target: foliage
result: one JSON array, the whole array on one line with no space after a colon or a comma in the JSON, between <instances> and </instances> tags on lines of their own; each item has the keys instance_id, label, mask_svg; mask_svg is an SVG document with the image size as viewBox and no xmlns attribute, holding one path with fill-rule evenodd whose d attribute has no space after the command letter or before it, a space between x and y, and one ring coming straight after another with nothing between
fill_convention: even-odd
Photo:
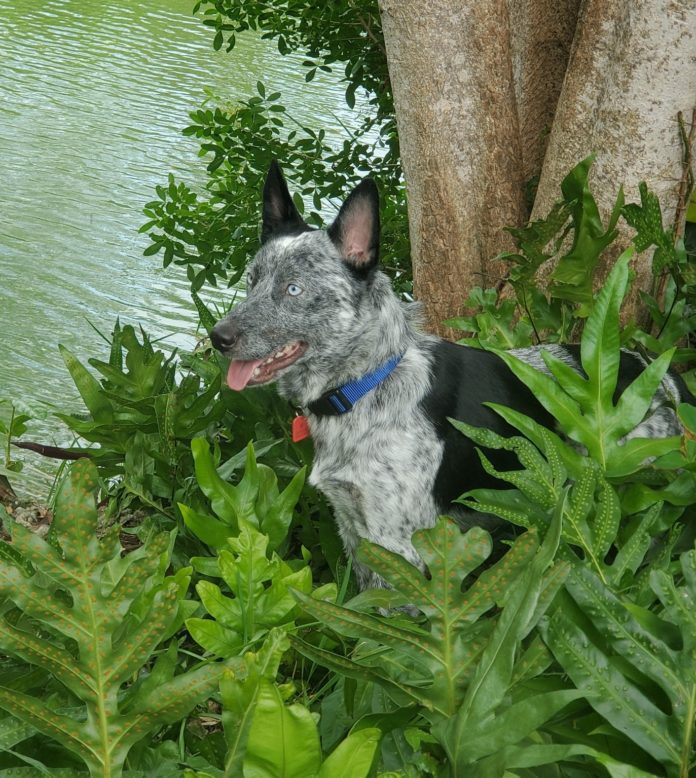
<instances>
[{"instance_id":1,"label":"foliage","mask_svg":"<svg viewBox=\"0 0 696 778\"><path fill-rule=\"evenodd\" d=\"M233 50L238 34L247 30L262 31L263 37L277 40L279 52L284 55L293 51L303 51L308 58L302 65L308 69L306 79L311 81L317 69L329 70L336 64L341 66L345 75L347 104L354 103L354 95L359 88L367 91L377 107L377 119L393 114L393 104L388 77L387 65L378 4L373 0L359 2L340 0L327 8L320 8L307 0L274 6L261 2L239 2L235 0L203 0L195 5L195 11L202 10L205 24L215 29L214 48L218 49L225 45L228 52Z\"/></svg>"},{"instance_id":2,"label":"foliage","mask_svg":"<svg viewBox=\"0 0 696 778\"><path fill-rule=\"evenodd\" d=\"M553 653L578 689L583 690L594 709L614 728L663 767L666 775L685 778L690 774L693 757L693 729L696 712L696 657L694 653L694 622L695 568L696 551L692 550L680 555L681 571L671 574L659 569L652 570L648 577L649 586L658 599L658 614L639 606L606 585L586 567L578 567L570 576L567 587L570 597L563 599L542 632ZM675 581L677 577L685 583L680 588ZM651 763L643 757L642 761L646 766Z\"/></svg>"},{"instance_id":3,"label":"foliage","mask_svg":"<svg viewBox=\"0 0 696 778\"><path fill-rule=\"evenodd\" d=\"M189 618L185 624L193 638L206 650L223 657L233 656L260 639L274 626L293 627L297 608L289 591L291 587L307 593L312 592L312 573L308 563L309 554L303 549L304 559L286 563L274 550L286 545L290 523L304 484L305 470L300 468L282 493L278 489L276 473L269 467L257 462L253 444L247 446L245 473L236 486L224 481L216 471L207 442L201 438L191 441L197 480L204 494L209 498L214 516L197 512L183 505L179 506L186 526L201 540L216 551L217 558L195 557L190 561L198 571L214 578L222 578L233 597L225 596L218 585L203 579L195 587L204 608L213 619ZM316 590L315 596L335 596L335 586L331 584Z\"/></svg>"},{"instance_id":4,"label":"foliage","mask_svg":"<svg viewBox=\"0 0 696 778\"><path fill-rule=\"evenodd\" d=\"M607 224L602 224L595 198L589 187L588 178L593 158L589 157L578 164L564 179L561 186L562 198L546 217L524 227L509 230L517 243L518 251L502 253L497 259L510 264L505 280L514 290L514 299L502 294L503 289L473 289L464 306L472 311L469 315L449 320L447 325L469 333L460 341L474 345L505 349L538 343L575 342L592 307L593 289L599 285L596 275L601 254L612 249L620 217L636 230L632 245L638 253L655 246L652 262L654 285L651 293L639 292L648 317L643 325L629 323L621 334L622 345L632 344L655 354L663 354L673 349L672 362L694 363L693 331L696 324L696 285L683 241L676 240L673 227L665 228L658 199L643 182L639 187L641 202L625 204L621 189ZM554 264L548 283L539 277ZM696 375L692 369L686 378L694 383Z\"/></svg>"},{"instance_id":5,"label":"foliage","mask_svg":"<svg viewBox=\"0 0 696 778\"><path fill-rule=\"evenodd\" d=\"M6 424L0 419L0 433L6 436L5 446L4 446L2 467L4 471L9 473L16 472L21 472L23 466L23 462L19 460L13 460L11 453L11 439L20 437L27 430L27 423L31 418L30 414L19 412L18 413L14 403L10 403L10 418Z\"/></svg>"},{"instance_id":6,"label":"foliage","mask_svg":"<svg viewBox=\"0 0 696 778\"><path fill-rule=\"evenodd\" d=\"M140 341L131 325L121 328L117 320L111 337L109 362L93 358L88 361L103 377L100 383L69 350L61 347L63 358L88 412L87 417L60 413L56 414L81 439L99 445L88 449L90 457L98 464L103 478L121 477L120 487L131 499L120 502L121 507L135 498L166 513L165 503L182 498L181 477L191 471L189 439L204 431L222 416L223 407L215 401L219 391L219 379L204 385L201 378L192 371L178 381L175 353L168 356L154 348L150 338L143 332ZM85 452L80 447L75 453Z\"/></svg>"},{"instance_id":7,"label":"foliage","mask_svg":"<svg viewBox=\"0 0 696 778\"><path fill-rule=\"evenodd\" d=\"M224 548L226 541L247 527L256 528L265 534L270 549L277 549L286 538L294 509L300 496L305 481L305 468L298 470L284 491L280 494L276 474L270 467L257 463L253 445L249 443L246 450L246 465L244 475L238 485L234 486L221 478L215 467L207 442L199 437L191 441L197 480L203 492L210 501L212 509L217 518L195 513L184 506L180 506L186 525L202 540L214 548Z\"/></svg>"},{"instance_id":8,"label":"foliage","mask_svg":"<svg viewBox=\"0 0 696 778\"><path fill-rule=\"evenodd\" d=\"M425 576L401 557L362 540L360 557L426 616L428 629L411 625L398 626L376 617L296 594L305 609L333 631L359 640L352 658L342 657L292 637L293 644L309 657L346 676L382 685L396 705L408 705L431 726L435 740L441 745L454 774L485 775L494 762L499 770L518 759L536 767L550 761L544 750L524 742L544 722L580 695L575 690L543 692L515 700L514 690L545 669L550 658L538 639L530 641L524 651L521 645L554 598L568 571L566 562L551 565L560 533L560 514L541 549L533 531L520 537L501 560L481 573L471 586L462 592L461 583L492 553L491 536L476 527L464 535L450 520L441 519L435 528L415 533L413 543L428 569ZM481 618L496 605L502 609L495 618Z\"/></svg>"},{"instance_id":9,"label":"foliage","mask_svg":"<svg viewBox=\"0 0 696 778\"><path fill-rule=\"evenodd\" d=\"M196 590L203 606L212 619L188 618L186 626L192 637L208 652L225 657L233 656L263 637L268 630L276 626L293 627L296 608L290 591L291 587L310 594L312 586L311 570L307 565L294 569L274 553L268 559L267 552L268 538L246 524L237 537L228 541L228 549L219 550L215 565L232 596L225 596L218 585L206 580L199 581ZM209 571L209 560L204 558L202 568Z\"/></svg>"},{"instance_id":10,"label":"foliage","mask_svg":"<svg viewBox=\"0 0 696 778\"><path fill-rule=\"evenodd\" d=\"M679 553L679 545L694 544L687 517L696 502L696 450L692 439L621 440L646 413L655 387L666 367L668 356L654 361L614 403L619 352L618 309L626 291L628 254L616 264L592 308L582 340L582 363L586 376L573 379L556 359L546 359L554 380L539 373L531 374L509 354L504 359L538 396L570 440L584 445L590 456L582 455L554 433L507 409L491 406L527 437L504 438L456 422L456 426L482 446L514 450L524 469L497 473L483 451L478 452L486 470L515 488L506 490L474 490L460 500L469 507L496 514L518 524L544 531L564 495L560 556L573 564L564 591L540 633L573 684L583 691L610 733L609 748L586 730L585 743L650 773L688 777L693 758L694 688L689 679L693 678L693 617L688 606L692 597L694 551ZM694 407L683 406L678 410L689 436L694 431Z\"/></svg>"},{"instance_id":11,"label":"foliage","mask_svg":"<svg viewBox=\"0 0 696 778\"><path fill-rule=\"evenodd\" d=\"M122 557L117 524L107 531L102 540L97 540L96 471L92 464L82 460L74 464L61 490L49 538L45 540L18 524L12 526L12 546L3 543L0 553L0 591L9 600L0 627L0 648L23 661L46 671L65 687L61 705L9 687L0 687L0 706L29 727L35 729L81 757L93 776L119 776L131 746L150 732L182 718L215 688L223 666L209 663L176 674L166 652L157 661L148 676L129 686L125 697L119 691L149 659L159 644L179 628L187 609L184 599L191 571L184 568L173 576L165 576L172 539L166 534L157 535L132 554Z\"/></svg>"},{"instance_id":12,"label":"foliage","mask_svg":"<svg viewBox=\"0 0 696 778\"><path fill-rule=\"evenodd\" d=\"M694 765L694 660L696 408L685 405L676 410L686 432L679 440L623 439L642 418L669 362L694 360L695 283L687 252L664 222L658 201L643 185L638 204L624 204L621 192L606 224L588 184L590 158L571 171L548 218L511 231L519 249L503 256L514 298L496 290L472 290L469 315L449 323L469 333L467 342L497 349L581 339L582 376L547 354L548 376L500 351L500 355L556 419L559 435L504 407L493 408L519 433L508 438L456 423L477 444L484 467L502 486L462 496L461 506L498 516L526 530L517 537L492 538L477 527L464 535L446 518L413 538L424 564L420 570L378 546L363 543L359 557L395 587L350 597L352 584L327 507L304 481L312 443L291 444L288 434L291 409L269 389L238 393L223 388L220 359L205 343L192 354L166 354L144 333L115 323L106 360L88 360L95 374L65 349L62 356L86 406L86 414L58 414L78 439L68 453L84 456L65 479L47 541L3 516L13 540L0 546L0 690L0 770L15 774L100 775L274 778L451 777L540 778L687 776ZM211 94L184 132L198 139L209 177L201 190L170 176L146 208L147 254L186 268L202 330L209 333L217 317L197 294L205 284L242 286L245 265L258 244L259 193L271 158L284 163L298 207L312 226L366 173L377 176L383 197L384 244L394 248L386 267L398 292L410 290L404 191L378 11L374 0L342 0L327 4L202 0L197 9L214 34L213 47L232 50L239 33L276 39L281 54L303 54L306 79L342 64L349 108L363 92L370 108L358 132L334 146L322 129L301 126L287 111L279 92L259 81L254 95L233 105ZM619 218L635 228L635 250L653 247L654 288L641 299L650 319L620 329L619 309L630 280L630 252L623 255L596 297L596 270L613 245ZM661 355L617 398L619 347L627 344ZM103 534L100 524L132 517L139 510L141 548L124 553L115 524ZM29 419L20 411L4 427L6 469L18 469L8 448ZM520 469L498 473L485 452L496 447L516 452ZM100 523L91 492L98 477L105 509ZM549 284L538 281L554 262Z\"/></svg>"},{"instance_id":13,"label":"foliage","mask_svg":"<svg viewBox=\"0 0 696 778\"><path fill-rule=\"evenodd\" d=\"M333 208L364 175L373 175L380 185L382 204L382 232L392 252L387 267L399 289L410 290L408 229L395 122L377 2L334 2L327 6L304 2L279 5L223 0L198 2L205 23L215 29L214 46L233 50L237 34L257 30L263 37L277 39L280 54L305 53L306 80L312 80L317 70L328 71L339 61L344 67L347 105L354 109L357 90L367 91L369 107L357 132L346 133L342 143L332 147L323 128L304 126L287 112L280 92L259 80L256 95L232 105L211 94L210 105L191 113L192 123L183 132L200 140L202 154L211 155L205 192L201 193L170 175L168 185L156 187L157 198L145 206L146 222L141 229L152 241L145 254L163 253L164 267L172 263L185 266L194 293L206 282L215 285L222 279L232 286L242 279L245 266L258 246L259 197L271 159L278 159L285 168L300 211L312 226L323 224L322 211L328 199ZM312 202L312 210L305 213L303 198Z\"/></svg>"},{"instance_id":14,"label":"foliage","mask_svg":"<svg viewBox=\"0 0 696 778\"><path fill-rule=\"evenodd\" d=\"M648 455L661 455L679 447L679 438L669 437L657 439L626 438L648 414L652 400L670 364L673 350L667 351L651 362L634 382L623 390L620 397L615 401L620 365L619 309L628 284L628 263L633 253L629 249L617 262L596 299L586 325L581 347L581 363L585 375L580 375L560 359L542 350L542 355L551 375L538 371L510 354L499 352L500 356L517 376L531 389L539 400L553 415L566 435L584 448L609 477L623 476L636 472Z\"/></svg>"},{"instance_id":15,"label":"foliage","mask_svg":"<svg viewBox=\"0 0 696 778\"><path fill-rule=\"evenodd\" d=\"M291 517L290 505L296 503L305 480L301 453L289 444L290 408L271 391L259 391L253 400L227 390L220 396L221 374L219 359L209 351L190 354L177 363L176 352L168 355L155 347L144 331L139 340L132 326L121 327L117 321L110 342L109 362L93 358L88 363L102 375L99 381L76 357L63 348L63 358L84 403L87 414L56 414L79 437L76 445L64 452L78 456L88 455L97 465L100 476L109 483L110 511L114 514L129 507L152 509L174 521L182 504L187 525L205 525L209 533L197 532L202 542L211 543L210 533L225 533L217 518L197 518L196 509L208 494L215 508L220 503L220 521L237 525L226 505L238 491L243 495L240 515L246 518L257 509L273 544L285 538ZM291 489L279 494L275 472L265 465L256 465L255 450L272 458L279 472L292 481ZM238 489L225 482L252 457L248 478ZM205 436L216 437L215 453L217 461L224 460L219 475L207 449ZM262 492L262 501L255 505L260 479L269 487ZM15 435L22 433L18 426L27 417L19 416L15 418ZM253 467L253 486L247 489ZM255 448L244 451L254 441ZM222 428L225 436L217 437Z\"/></svg>"},{"instance_id":16,"label":"foliage","mask_svg":"<svg viewBox=\"0 0 696 778\"><path fill-rule=\"evenodd\" d=\"M281 659L290 644L281 630L272 630L261 649L256 653L247 652L235 671L224 673L220 683L221 698L224 707L222 716L226 750L220 754L217 765L210 765L206 771L186 770L185 778L212 778L217 775L233 778L242 774L247 778L366 778L371 769L381 734L379 728L363 727L350 734L323 760L315 719L307 708L298 702L287 706L280 688L273 683L278 672ZM269 733L278 734L271 741Z\"/></svg>"},{"instance_id":17,"label":"foliage","mask_svg":"<svg viewBox=\"0 0 696 778\"><path fill-rule=\"evenodd\" d=\"M340 563L325 564L335 538L327 511L304 483L310 450L288 442L289 409L270 392L222 393L218 359L204 350L184 358L183 373L143 335L117 325L111 340L111 361L89 360L100 381L70 354L63 353L90 415L62 417L84 439L112 497L111 512L127 505L149 506L155 515L138 530L146 546L122 558L114 530L79 562L92 564L86 585L96 586L116 649L145 629L157 632L128 678L119 677L108 690L107 730L161 700L158 691L199 672L207 681L208 705L213 715L199 712L184 727L162 713L111 752L134 775L240 776L366 775L437 776L675 776L686 778L693 761L694 707L692 625L694 533L689 524L696 502L696 410L686 405L677 410L687 436L659 440L623 439L643 417L684 329L670 314L661 336L661 355L617 398L620 305L630 283L630 250L617 263L599 294L585 304L580 376L547 353L548 376L500 351L500 356L546 406L563 437L502 406L493 408L521 435L505 438L455 422L479 447L484 468L509 488L473 491L460 500L465 507L499 516L526 529L494 563L488 534L475 528L465 535L445 520L414 538L427 574L377 546L363 545L360 559L393 584L395 590L363 593L343 606L349 586ZM5 764L41 759L57 775L80 771L71 749L96 772L104 767L61 732L49 731L60 744L55 753L43 754L45 737L37 719L19 718L22 703L74 724L78 739L100 751L97 703L66 674L66 661L56 669L14 649L15 660L0 678L10 716L0 721ZM2 609L7 629L29 633L53 655L79 662L80 648L63 624L65 611L82 600L67 584L62 589L21 545L62 546L61 501L49 545L19 526L12 527L13 543L2 547L4 566L14 577ZM535 331L529 321L514 325L515 303L485 291L477 322L493 341L519 345ZM577 318L571 294L553 310L521 263L515 281L549 328L562 321L570 333ZM104 575L137 581L142 589L125 605L114 607ZM149 537L161 514L183 520L172 556L167 535ZM497 472L484 451L493 447L515 451L521 468ZM151 615L169 585L178 610L164 628ZM192 639L229 669L213 662L192 668ZM530 256L547 227L537 224L524 251ZM43 611L21 599L40 588ZM28 681L17 674L27 659L38 667ZM167 559L190 565L165 578ZM203 324L213 321L201 298L194 298ZM196 600L183 600L192 573ZM608 227L589 234L592 241L605 241ZM690 302L681 295L674 310L688 310ZM372 607L405 609L371 614ZM94 467L83 460L72 473Z\"/></svg>"}]
</instances>

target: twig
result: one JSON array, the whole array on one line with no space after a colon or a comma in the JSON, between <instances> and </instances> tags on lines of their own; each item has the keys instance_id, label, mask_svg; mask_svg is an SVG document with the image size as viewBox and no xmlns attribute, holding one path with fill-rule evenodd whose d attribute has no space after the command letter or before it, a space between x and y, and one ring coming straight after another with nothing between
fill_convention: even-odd
<instances>
[{"instance_id":1,"label":"twig","mask_svg":"<svg viewBox=\"0 0 696 778\"><path fill-rule=\"evenodd\" d=\"M361 13L357 11L352 3L350 4L356 12L357 19L368 36L378 48L386 59L387 55L385 44L373 33L371 23L369 19L366 20Z\"/></svg>"},{"instance_id":2,"label":"twig","mask_svg":"<svg viewBox=\"0 0 696 778\"><path fill-rule=\"evenodd\" d=\"M686 216L692 191L694 186L694 172L692 168L694 143L696 139L696 107L692 110L690 130L687 134L683 113L678 111L677 118L680 139L682 147L682 174L679 180L678 194L673 227L675 241L683 238L685 230ZM655 299L659 301L663 300L667 283L670 273L663 267L656 290ZM660 329L658 336L662 333L668 321L675 303L676 296L669 311Z\"/></svg>"},{"instance_id":3,"label":"twig","mask_svg":"<svg viewBox=\"0 0 696 778\"><path fill-rule=\"evenodd\" d=\"M12 445L18 448L32 451L45 457L64 460L75 460L81 458L87 458L92 457L90 453L84 452L27 441L12 441Z\"/></svg>"},{"instance_id":4,"label":"twig","mask_svg":"<svg viewBox=\"0 0 696 778\"><path fill-rule=\"evenodd\" d=\"M687 136L685 121L682 112L678 113L679 132L682 145L682 175L679 182L677 205L675 213L674 225L675 239L683 238L685 229L686 214L694 184L694 172L692 168L694 145L696 138L696 107L692 111L690 129Z\"/></svg>"}]
</instances>

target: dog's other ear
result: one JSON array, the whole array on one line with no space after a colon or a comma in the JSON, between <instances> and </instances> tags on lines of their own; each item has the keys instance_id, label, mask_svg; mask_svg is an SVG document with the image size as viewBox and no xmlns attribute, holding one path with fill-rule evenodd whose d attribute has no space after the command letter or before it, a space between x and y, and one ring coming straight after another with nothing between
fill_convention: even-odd
<instances>
[{"instance_id":1,"label":"dog's other ear","mask_svg":"<svg viewBox=\"0 0 696 778\"><path fill-rule=\"evenodd\" d=\"M291 197L281 169L277 161L273 159L266 178L263 191L263 209L261 242L265 243L278 230L288 231L300 230L306 227Z\"/></svg>"},{"instance_id":2,"label":"dog's other ear","mask_svg":"<svg viewBox=\"0 0 696 778\"><path fill-rule=\"evenodd\" d=\"M379 217L379 196L377 187L373 179L366 178L354 189L342 206L336 219L328 229L329 236L340 252L345 262L355 270L366 273L377 265L379 257L380 222Z\"/></svg>"}]
</instances>

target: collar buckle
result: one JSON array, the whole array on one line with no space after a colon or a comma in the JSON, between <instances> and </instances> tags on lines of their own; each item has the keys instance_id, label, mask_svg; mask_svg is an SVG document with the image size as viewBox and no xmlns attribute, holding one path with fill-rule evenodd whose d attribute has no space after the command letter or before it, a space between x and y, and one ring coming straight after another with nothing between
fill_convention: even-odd
<instances>
[{"instance_id":1,"label":"collar buckle","mask_svg":"<svg viewBox=\"0 0 696 778\"><path fill-rule=\"evenodd\" d=\"M338 416L348 412L352 409L353 404L346 396L341 388L335 388L326 392L316 400L310 403L308 407L311 411L317 415L326 416Z\"/></svg>"}]
</instances>

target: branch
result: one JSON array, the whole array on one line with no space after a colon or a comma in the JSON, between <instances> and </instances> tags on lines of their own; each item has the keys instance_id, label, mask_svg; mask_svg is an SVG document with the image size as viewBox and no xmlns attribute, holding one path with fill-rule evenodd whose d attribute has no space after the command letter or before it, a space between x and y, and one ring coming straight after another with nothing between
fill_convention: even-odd
<instances>
[{"instance_id":1,"label":"branch","mask_svg":"<svg viewBox=\"0 0 696 778\"><path fill-rule=\"evenodd\" d=\"M64 460L76 460L82 458L89 458L91 455L87 452L64 448L26 441L12 441L12 445L18 448L32 451L45 457Z\"/></svg>"}]
</instances>

